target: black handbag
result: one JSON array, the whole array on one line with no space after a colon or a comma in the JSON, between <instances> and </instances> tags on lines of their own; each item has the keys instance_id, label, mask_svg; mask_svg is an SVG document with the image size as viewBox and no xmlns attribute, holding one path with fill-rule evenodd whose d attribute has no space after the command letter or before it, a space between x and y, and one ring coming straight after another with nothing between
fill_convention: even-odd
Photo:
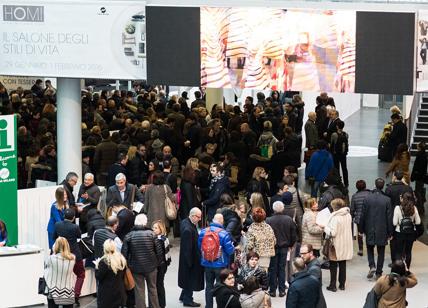
<instances>
[{"instance_id":1,"label":"black handbag","mask_svg":"<svg viewBox=\"0 0 428 308\"><path fill-rule=\"evenodd\" d=\"M44 277L40 277L38 281L38 294L45 295L49 294L48 293L48 290L46 282Z\"/></svg>"},{"instance_id":2,"label":"black handbag","mask_svg":"<svg viewBox=\"0 0 428 308\"><path fill-rule=\"evenodd\" d=\"M422 222L420 224L416 225L415 226L416 238L418 238L424 234L424 226Z\"/></svg>"},{"instance_id":3,"label":"black handbag","mask_svg":"<svg viewBox=\"0 0 428 308\"><path fill-rule=\"evenodd\" d=\"M79 247L81 251L82 257L84 259L88 258L93 256L94 250L94 249L91 238L87 237L83 238L79 241Z\"/></svg>"},{"instance_id":4,"label":"black handbag","mask_svg":"<svg viewBox=\"0 0 428 308\"><path fill-rule=\"evenodd\" d=\"M332 238L331 237L327 237L324 242L324 244L322 250L323 255L329 260L335 260L336 258L336 253Z\"/></svg>"}]
</instances>

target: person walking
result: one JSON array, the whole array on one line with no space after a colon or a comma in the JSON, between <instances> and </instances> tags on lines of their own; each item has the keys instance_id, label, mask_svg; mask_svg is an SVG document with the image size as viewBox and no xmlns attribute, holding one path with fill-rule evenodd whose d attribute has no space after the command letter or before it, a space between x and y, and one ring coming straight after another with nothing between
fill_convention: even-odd
<instances>
[{"instance_id":1,"label":"person walking","mask_svg":"<svg viewBox=\"0 0 428 308\"><path fill-rule=\"evenodd\" d=\"M182 302L184 307L200 307L201 305L193 301L193 291L200 291L204 289L204 275L203 268L200 263L201 261L201 253L198 247L198 235L197 224L202 220L202 213L200 209L196 207L191 209L187 218L182 220L180 226L180 232L181 238L179 256L178 281L178 286L182 289L179 300Z\"/></svg>"},{"instance_id":2,"label":"person walking","mask_svg":"<svg viewBox=\"0 0 428 308\"><path fill-rule=\"evenodd\" d=\"M286 278L285 269L288 249L294 245L297 240L297 230L296 225L290 216L284 214L284 204L280 201L275 201L273 207L274 215L266 219L266 223L272 227L276 239L275 250L275 254L270 258L269 271L269 292L270 296L275 297L277 287L279 292L279 297L284 297L286 288L285 283Z\"/></svg>"},{"instance_id":3,"label":"person walking","mask_svg":"<svg viewBox=\"0 0 428 308\"><path fill-rule=\"evenodd\" d=\"M408 146L404 143L400 143L396 149L396 151L393 160L390 164L386 172L386 177L387 177L392 173L399 170L399 171L403 172L404 179L406 183L410 183L410 175L409 171L410 159L410 153L408 150Z\"/></svg>"},{"instance_id":4,"label":"person walking","mask_svg":"<svg viewBox=\"0 0 428 308\"><path fill-rule=\"evenodd\" d=\"M210 226L202 230L199 235L198 242L198 246L201 252L201 264L205 269L205 280L206 284L205 293L206 308L213 308L213 290L215 281L220 282L220 271L228 267L230 261L230 257L234 252L234 246L231 237L227 231L223 229L223 217L220 213L215 215Z\"/></svg>"},{"instance_id":5,"label":"person walking","mask_svg":"<svg viewBox=\"0 0 428 308\"><path fill-rule=\"evenodd\" d=\"M318 301L320 284L319 280L308 272L305 267L305 261L300 257L294 258L292 263L294 271L293 278L290 284L286 300L286 308L311 308L315 307Z\"/></svg>"},{"instance_id":6,"label":"person walking","mask_svg":"<svg viewBox=\"0 0 428 308\"><path fill-rule=\"evenodd\" d=\"M412 257L412 250L413 244L416 239L416 233L415 226L421 224L421 220L416 206L415 205L416 201L412 193L406 192L401 196L401 204L395 207L393 217L394 235L396 246L396 252L395 260L405 260L407 268L410 268Z\"/></svg>"},{"instance_id":7,"label":"person walking","mask_svg":"<svg viewBox=\"0 0 428 308\"><path fill-rule=\"evenodd\" d=\"M327 236L331 238L335 249L335 253L330 253L329 257L330 269L330 283L327 287L328 291L336 292L337 271L337 267L339 267L339 290L345 290L346 276L346 261L352 259L353 255L352 224L352 220L349 209L346 205L343 199L338 198L331 201L331 206L333 211L324 230Z\"/></svg>"},{"instance_id":8,"label":"person walking","mask_svg":"<svg viewBox=\"0 0 428 308\"><path fill-rule=\"evenodd\" d=\"M387 243L392 237L393 232L391 206L390 198L384 194L382 190L384 186L385 182L381 177L375 180L375 188L365 199L363 203L363 211L360 222L361 229L365 235L367 250L369 267L370 269L367 278L370 279L376 274L376 279L382 275L385 252L385 247ZM376 245L378 255L376 264L374 260L374 248Z\"/></svg>"},{"instance_id":9,"label":"person walking","mask_svg":"<svg viewBox=\"0 0 428 308\"><path fill-rule=\"evenodd\" d=\"M411 177L411 181L415 183L415 189L414 189L416 196L417 201L416 205L418 209L419 214L423 215L425 213L424 204L426 200L425 194L424 183L425 176L427 175L427 167L428 165L426 151L426 145L423 141L419 143L418 142L416 158L412 168Z\"/></svg>"},{"instance_id":10,"label":"person walking","mask_svg":"<svg viewBox=\"0 0 428 308\"><path fill-rule=\"evenodd\" d=\"M126 265L126 261L122 254L117 249L115 242L111 239L107 239L103 245L103 249L104 253L100 260L97 262L96 267L95 276L98 282L97 301L98 307L109 308L118 308L124 306L126 299L126 294L124 282L124 276Z\"/></svg>"},{"instance_id":11,"label":"person walking","mask_svg":"<svg viewBox=\"0 0 428 308\"><path fill-rule=\"evenodd\" d=\"M63 237L58 237L53 246L53 254L47 257L45 263L44 278L46 282L48 296L48 308L58 308L61 304L63 308L72 308L75 301L74 288L74 277L73 270L75 263L75 256L70 251L70 247L68 241Z\"/></svg>"},{"instance_id":12,"label":"person walking","mask_svg":"<svg viewBox=\"0 0 428 308\"><path fill-rule=\"evenodd\" d=\"M219 280L216 284L213 290L213 294L216 298L217 308L242 308L239 300L239 295L238 291L235 287L235 279L234 275L232 271L228 269L222 269L219 274Z\"/></svg>"},{"instance_id":13,"label":"person walking","mask_svg":"<svg viewBox=\"0 0 428 308\"><path fill-rule=\"evenodd\" d=\"M363 210L363 203L366 197L370 194L370 190L366 189L366 182L363 180L359 180L356 182L356 186L357 192L353 195L352 195L350 208L350 212L353 219L353 223L357 224L358 235L357 233L358 249L358 255L363 257L363 236L361 235L363 231L360 223Z\"/></svg>"},{"instance_id":14,"label":"person walking","mask_svg":"<svg viewBox=\"0 0 428 308\"><path fill-rule=\"evenodd\" d=\"M155 234L151 229L146 227L147 223L147 216L143 214L140 214L136 216L133 230L125 236L121 252L124 256L132 273L135 283L135 288L134 288L136 308L146 308L145 293L145 284L147 283L149 301L152 308L160 308L158 298L156 285L157 271L158 264L163 257L162 243L158 241Z\"/></svg>"},{"instance_id":15,"label":"person walking","mask_svg":"<svg viewBox=\"0 0 428 308\"><path fill-rule=\"evenodd\" d=\"M402 260L397 260L393 262L391 269L391 274L381 276L376 282L374 288L375 294L379 297L378 308L401 308L407 306L406 295L406 289L414 287L418 282L416 277L413 273L409 272L405 264Z\"/></svg>"}]
</instances>

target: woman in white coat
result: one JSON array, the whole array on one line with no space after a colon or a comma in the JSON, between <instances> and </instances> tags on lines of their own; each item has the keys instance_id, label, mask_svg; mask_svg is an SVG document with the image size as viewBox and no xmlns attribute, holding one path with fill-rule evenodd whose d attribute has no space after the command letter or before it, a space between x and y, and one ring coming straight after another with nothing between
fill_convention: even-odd
<instances>
[{"instance_id":1,"label":"woman in white coat","mask_svg":"<svg viewBox=\"0 0 428 308\"><path fill-rule=\"evenodd\" d=\"M353 255L352 221L352 218L350 214L350 209L345 204L344 200L337 198L331 201L331 206L334 211L331 215L325 229L326 236L330 236L334 245L335 253L330 253L330 284L326 289L335 293L337 290L336 286L337 274L337 267L339 267L339 290L345 290L346 274L346 261L352 259Z\"/></svg>"}]
</instances>

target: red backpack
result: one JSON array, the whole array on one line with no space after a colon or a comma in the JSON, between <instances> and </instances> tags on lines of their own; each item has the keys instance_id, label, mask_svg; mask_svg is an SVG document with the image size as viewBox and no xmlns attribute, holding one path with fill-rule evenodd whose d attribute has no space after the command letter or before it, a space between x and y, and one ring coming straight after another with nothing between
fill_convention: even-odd
<instances>
[{"instance_id":1,"label":"red backpack","mask_svg":"<svg viewBox=\"0 0 428 308\"><path fill-rule=\"evenodd\" d=\"M219 233L223 230L219 228L217 230L213 231L211 231L210 227L209 227L204 230L206 231L204 235L201 243L201 247L202 255L204 259L210 262L214 262L215 261L219 258L221 254L220 240Z\"/></svg>"}]
</instances>

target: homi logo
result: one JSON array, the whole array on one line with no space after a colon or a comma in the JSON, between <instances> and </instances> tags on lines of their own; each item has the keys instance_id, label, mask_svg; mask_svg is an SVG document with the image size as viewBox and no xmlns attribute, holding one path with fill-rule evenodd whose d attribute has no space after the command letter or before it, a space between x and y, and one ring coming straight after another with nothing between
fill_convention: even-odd
<instances>
[{"instance_id":1,"label":"homi logo","mask_svg":"<svg viewBox=\"0 0 428 308\"><path fill-rule=\"evenodd\" d=\"M3 5L3 21L28 22L44 22L44 6L37 6L15 5Z\"/></svg>"}]
</instances>

